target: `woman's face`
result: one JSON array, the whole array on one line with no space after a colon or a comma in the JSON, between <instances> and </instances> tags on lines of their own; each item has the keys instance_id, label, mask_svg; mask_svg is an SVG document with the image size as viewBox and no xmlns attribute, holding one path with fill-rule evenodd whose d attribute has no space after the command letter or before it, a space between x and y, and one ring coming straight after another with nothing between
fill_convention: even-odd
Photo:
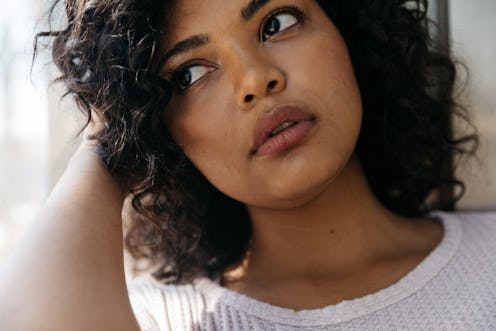
<instances>
[{"instance_id":1,"label":"woman's face","mask_svg":"<svg viewBox=\"0 0 496 331\"><path fill-rule=\"evenodd\" d=\"M166 29L168 36L164 42L164 56L161 67L161 75L174 81L176 88L170 103L164 113L166 123L173 137L196 167L213 185L226 194L248 205L273 208L288 208L307 202L325 189L340 173L348 162L354 150L361 124L361 105L359 92L346 46L337 29L314 0L178 0L168 14Z\"/></svg>"}]
</instances>

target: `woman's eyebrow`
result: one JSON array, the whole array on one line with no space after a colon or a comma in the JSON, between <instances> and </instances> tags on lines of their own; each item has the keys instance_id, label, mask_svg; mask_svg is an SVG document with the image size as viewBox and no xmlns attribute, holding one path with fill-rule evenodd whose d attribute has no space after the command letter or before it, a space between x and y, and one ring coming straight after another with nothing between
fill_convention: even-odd
<instances>
[{"instance_id":1,"label":"woman's eyebrow","mask_svg":"<svg viewBox=\"0 0 496 331\"><path fill-rule=\"evenodd\" d=\"M192 36L177 43L169 50L163 55L159 62L158 68L160 68L173 57L183 53L187 52L205 45L209 42L209 36L205 34L201 34ZM241 9L241 16L243 20L248 21L261 9L268 3L272 0L251 0L248 4Z\"/></svg>"},{"instance_id":2,"label":"woman's eyebrow","mask_svg":"<svg viewBox=\"0 0 496 331\"><path fill-rule=\"evenodd\" d=\"M244 21L248 21L253 15L267 4L270 0L250 0L250 1L247 5L242 8L241 12L241 16Z\"/></svg>"},{"instance_id":3,"label":"woman's eyebrow","mask_svg":"<svg viewBox=\"0 0 496 331\"><path fill-rule=\"evenodd\" d=\"M209 43L209 36L205 34L198 34L200 35L195 35L181 41L177 43L161 57L158 67L160 68L168 61L173 57L200 47L205 45Z\"/></svg>"}]
</instances>

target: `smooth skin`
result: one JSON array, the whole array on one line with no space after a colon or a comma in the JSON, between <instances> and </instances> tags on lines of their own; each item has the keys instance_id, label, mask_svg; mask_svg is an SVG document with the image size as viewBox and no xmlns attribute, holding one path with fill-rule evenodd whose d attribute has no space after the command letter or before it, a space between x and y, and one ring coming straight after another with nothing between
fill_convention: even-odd
<instances>
[{"instance_id":1,"label":"smooth skin","mask_svg":"<svg viewBox=\"0 0 496 331\"><path fill-rule=\"evenodd\" d=\"M249 0L181 0L171 9L172 17L166 27L171 33L164 44L164 52L180 41L195 35L208 35L208 43L169 59L160 69L166 77L173 71L181 84L164 113L164 119L174 138L197 167L217 188L246 204L252 220L254 235L246 260L225 273L223 283L228 288L272 304L295 309L311 309L370 294L396 282L421 262L441 240L442 229L439 223L429 219L408 219L392 213L382 206L370 190L358 159L353 154L361 123L362 112L360 96L346 46L339 33L314 0L270 0L246 20L239 14ZM106 170L93 152L91 144L85 142L74 156L31 230L3 269L0 281L0 319L7 330L138 330L127 296L123 268L121 210L124 197L119 185ZM260 157L250 155L256 121L279 105L297 106L316 117L316 126L302 143L281 153ZM292 7L297 7L304 12L300 16Z\"/></svg>"},{"instance_id":2,"label":"smooth skin","mask_svg":"<svg viewBox=\"0 0 496 331\"><path fill-rule=\"evenodd\" d=\"M243 263L225 274L224 286L263 301L294 309L306 309L320 307L369 294L395 283L423 260L441 240L442 230L440 223L427 219L411 220L392 213L382 206L370 190L359 162L353 153L360 129L362 112L360 96L347 48L338 31L315 1L299 0L272 0L263 6L246 22L239 13L247 1L221 1L186 0L176 3L168 27L173 34L165 48L194 35L208 36L208 43L170 59L161 70L168 72L181 68L181 77L190 78L191 86L176 93L165 113L166 122L176 141L205 177L226 194L246 204L252 221L254 233L249 254ZM283 153L260 157L249 155L257 119L280 105L297 106L315 116L317 124L303 143ZM269 22L277 19L279 31L273 34ZM304 14L294 13L295 6ZM220 12L211 8L224 8Z\"/></svg>"},{"instance_id":3,"label":"smooth skin","mask_svg":"<svg viewBox=\"0 0 496 331\"><path fill-rule=\"evenodd\" d=\"M57 184L36 220L21 240L20 244L2 268L0 278L0 318L1 330L18 331L83 331L91 330L98 331L111 330L138 331L139 328L132 312L126 290L123 261L121 213L123 198L121 188L111 176L93 151L91 144L85 141L72 158L63 176Z\"/></svg>"}]
</instances>

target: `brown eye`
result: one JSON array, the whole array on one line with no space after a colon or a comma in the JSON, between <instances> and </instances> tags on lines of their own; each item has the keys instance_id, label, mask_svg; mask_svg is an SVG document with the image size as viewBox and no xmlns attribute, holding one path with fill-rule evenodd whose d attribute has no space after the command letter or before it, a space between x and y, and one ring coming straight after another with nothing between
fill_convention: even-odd
<instances>
[{"instance_id":1,"label":"brown eye","mask_svg":"<svg viewBox=\"0 0 496 331\"><path fill-rule=\"evenodd\" d=\"M279 20L275 17L272 17L267 24L264 32L266 37L267 36L271 36L278 32L279 32L281 24Z\"/></svg>"},{"instance_id":2,"label":"brown eye","mask_svg":"<svg viewBox=\"0 0 496 331\"><path fill-rule=\"evenodd\" d=\"M174 80L177 87L181 90L185 90L202 78L210 72L216 69L205 65L192 65L179 69L174 75Z\"/></svg>"},{"instance_id":3,"label":"brown eye","mask_svg":"<svg viewBox=\"0 0 496 331\"><path fill-rule=\"evenodd\" d=\"M177 77L177 82L179 86L179 87L184 88L190 85L191 84L192 76L190 71L189 70L185 70L185 71L180 72Z\"/></svg>"},{"instance_id":4,"label":"brown eye","mask_svg":"<svg viewBox=\"0 0 496 331\"><path fill-rule=\"evenodd\" d=\"M300 22L301 15L297 13L293 13L292 11L287 10L285 11L280 11L270 16L263 22L261 36L261 40L265 41L269 39L274 35L287 29L295 25Z\"/></svg>"}]
</instances>

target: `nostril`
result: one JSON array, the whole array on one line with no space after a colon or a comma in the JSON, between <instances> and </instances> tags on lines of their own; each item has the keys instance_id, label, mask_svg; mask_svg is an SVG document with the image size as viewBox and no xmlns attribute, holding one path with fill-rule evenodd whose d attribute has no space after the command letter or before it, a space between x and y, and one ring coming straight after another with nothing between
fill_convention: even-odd
<instances>
[{"instance_id":1,"label":"nostril","mask_svg":"<svg viewBox=\"0 0 496 331\"><path fill-rule=\"evenodd\" d=\"M273 80L269 82L267 86L269 90L270 90L274 89L277 85L277 81L275 80Z\"/></svg>"},{"instance_id":2,"label":"nostril","mask_svg":"<svg viewBox=\"0 0 496 331\"><path fill-rule=\"evenodd\" d=\"M245 100L246 103L250 103L252 100L253 102L254 96L253 94L248 94L250 95L246 95L244 100Z\"/></svg>"}]
</instances>

